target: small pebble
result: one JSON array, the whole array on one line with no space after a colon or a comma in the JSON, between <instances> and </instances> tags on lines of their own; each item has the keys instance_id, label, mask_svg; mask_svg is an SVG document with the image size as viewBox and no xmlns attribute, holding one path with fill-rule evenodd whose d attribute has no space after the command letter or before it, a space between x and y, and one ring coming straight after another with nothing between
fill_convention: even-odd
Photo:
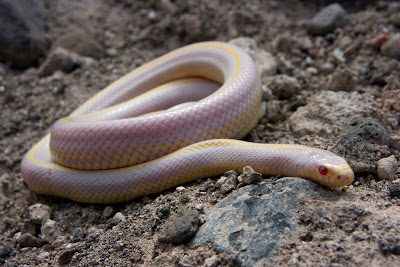
<instances>
[{"instance_id":1,"label":"small pebble","mask_svg":"<svg viewBox=\"0 0 400 267\"><path fill-rule=\"evenodd\" d=\"M74 242L78 242L83 240L84 236L84 234L82 230L82 228L78 227L79 228L75 229L72 241Z\"/></svg>"},{"instance_id":2,"label":"small pebble","mask_svg":"<svg viewBox=\"0 0 400 267\"><path fill-rule=\"evenodd\" d=\"M15 239L16 237L16 242L22 246L20 247L38 247L42 245L45 241L42 240L35 237L28 233L20 234L22 233L17 233Z\"/></svg>"},{"instance_id":3,"label":"small pebble","mask_svg":"<svg viewBox=\"0 0 400 267\"><path fill-rule=\"evenodd\" d=\"M325 63L320 66L320 70L325 73L329 73L333 71L335 68L334 64L327 62Z\"/></svg>"},{"instance_id":4,"label":"small pebble","mask_svg":"<svg viewBox=\"0 0 400 267\"><path fill-rule=\"evenodd\" d=\"M56 38L52 45L50 53L58 48L62 48L75 54L80 55L85 57L89 57L97 59L101 59L104 55L103 46L95 40L88 32L81 30L74 31L68 32Z\"/></svg>"},{"instance_id":5,"label":"small pebble","mask_svg":"<svg viewBox=\"0 0 400 267\"><path fill-rule=\"evenodd\" d=\"M115 209L111 206L107 206L103 211L103 217L108 218L114 215L115 213Z\"/></svg>"},{"instance_id":6,"label":"small pebble","mask_svg":"<svg viewBox=\"0 0 400 267\"><path fill-rule=\"evenodd\" d=\"M170 212L170 208L168 207L160 207L162 208L158 208L156 212L156 215L160 218L164 218L168 216L169 216Z\"/></svg>"},{"instance_id":7,"label":"small pebble","mask_svg":"<svg viewBox=\"0 0 400 267\"><path fill-rule=\"evenodd\" d=\"M294 77L289 76L284 74L282 75L277 75L268 79L267 82L268 87L271 89L272 93L280 99L288 99L292 97L297 94L300 90L301 87L299 81Z\"/></svg>"},{"instance_id":8,"label":"small pebble","mask_svg":"<svg viewBox=\"0 0 400 267\"><path fill-rule=\"evenodd\" d=\"M388 185L389 193L390 191L390 196L392 199L395 198L400 199L400 184L395 183L391 183Z\"/></svg>"},{"instance_id":9,"label":"small pebble","mask_svg":"<svg viewBox=\"0 0 400 267\"><path fill-rule=\"evenodd\" d=\"M79 55L73 53L61 47L58 47L50 53L40 67L38 71L38 75L42 77L50 75L54 73L55 71L60 70L66 73L71 72L78 65L79 59Z\"/></svg>"},{"instance_id":10,"label":"small pebble","mask_svg":"<svg viewBox=\"0 0 400 267\"><path fill-rule=\"evenodd\" d=\"M396 174L398 166L398 162L394 156L395 155L391 155L390 157L380 159L378 162L377 167L377 171L378 179L381 180L387 180L391 181L394 179L394 175Z\"/></svg>"},{"instance_id":11,"label":"small pebble","mask_svg":"<svg viewBox=\"0 0 400 267\"><path fill-rule=\"evenodd\" d=\"M236 172L229 173L227 172L216 182L215 186L220 189L221 193L226 194L232 191L236 188L237 182L237 176L238 176Z\"/></svg>"},{"instance_id":12,"label":"small pebble","mask_svg":"<svg viewBox=\"0 0 400 267\"><path fill-rule=\"evenodd\" d=\"M254 171L250 166L247 166L243 168L243 174L238 177L238 180L246 185L253 184L257 183L262 180L262 174L259 173Z\"/></svg>"},{"instance_id":13,"label":"small pebble","mask_svg":"<svg viewBox=\"0 0 400 267\"><path fill-rule=\"evenodd\" d=\"M389 38L389 36L385 33L383 33L378 35L371 40L367 42L367 45L374 48L380 48Z\"/></svg>"},{"instance_id":14,"label":"small pebble","mask_svg":"<svg viewBox=\"0 0 400 267\"><path fill-rule=\"evenodd\" d=\"M395 34L391 36L390 36L389 40L382 45L381 48L381 52L383 55L397 59L400 59L400 34Z\"/></svg>"},{"instance_id":15,"label":"small pebble","mask_svg":"<svg viewBox=\"0 0 400 267\"><path fill-rule=\"evenodd\" d=\"M201 213L205 212L204 211L204 205L200 204L197 204L192 207Z\"/></svg>"},{"instance_id":16,"label":"small pebble","mask_svg":"<svg viewBox=\"0 0 400 267\"><path fill-rule=\"evenodd\" d=\"M188 194L182 194L180 197L180 202L185 203L189 202L190 200L190 196L189 198Z\"/></svg>"},{"instance_id":17,"label":"small pebble","mask_svg":"<svg viewBox=\"0 0 400 267\"><path fill-rule=\"evenodd\" d=\"M113 223L117 224L124 221L125 220L125 216L120 212L117 212L113 217L112 219Z\"/></svg>"},{"instance_id":18,"label":"small pebble","mask_svg":"<svg viewBox=\"0 0 400 267\"><path fill-rule=\"evenodd\" d=\"M43 223L41 227L41 231L42 239L48 242L49 243L53 243L61 234L61 233L56 222L50 219L46 219Z\"/></svg>"},{"instance_id":19,"label":"small pebble","mask_svg":"<svg viewBox=\"0 0 400 267\"><path fill-rule=\"evenodd\" d=\"M38 235L37 234L36 227L38 226L31 221L29 220L25 220L21 230L22 233L29 233L33 235L34 236Z\"/></svg>"},{"instance_id":20,"label":"small pebble","mask_svg":"<svg viewBox=\"0 0 400 267\"><path fill-rule=\"evenodd\" d=\"M311 20L305 20L300 22L306 29L308 33L313 34L320 35L324 35L334 31L337 27L342 27L349 23L349 16L345 9L339 4L335 3L329 5L316 14Z\"/></svg>"},{"instance_id":21,"label":"small pebble","mask_svg":"<svg viewBox=\"0 0 400 267\"><path fill-rule=\"evenodd\" d=\"M65 265L70 263L74 254L79 250L75 249L65 249L61 254L58 259L58 263L61 265Z\"/></svg>"},{"instance_id":22,"label":"small pebble","mask_svg":"<svg viewBox=\"0 0 400 267\"><path fill-rule=\"evenodd\" d=\"M46 251L41 252L38 256L37 256L39 260L43 260L49 257L50 255L50 253Z\"/></svg>"},{"instance_id":23,"label":"small pebble","mask_svg":"<svg viewBox=\"0 0 400 267\"><path fill-rule=\"evenodd\" d=\"M328 83L328 89L334 91L350 91L354 90L356 83L355 75L350 69L342 67L340 67L335 70L330 79Z\"/></svg>"},{"instance_id":24,"label":"small pebble","mask_svg":"<svg viewBox=\"0 0 400 267\"><path fill-rule=\"evenodd\" d=\"M177 192L182 192L186 190L187 189L183 186L178 186L176 189Z\"/></svg>"},{"instance_id":25,"label":"small pebble","mask_svg":"<svg viewBox=\"0 0 400 267\"><path fill-rule=\"evenodd\" d=\"M8 257L16 253L15 252L15 251L13 247L7 246L4 246L0 247L0 259L3 259Z\"/></svg>"},{"instance_id":26,"label":"small pebble","mask_svg":"<svg viewBox=\"0 0 400 267\"><path fill-rule=\"evenodd\" d=\"M38 203L28 207L29 219L34 223L41 225L44 220L50 219L51 208L49 206L42 204Z\"/></svg>"},{"instance_id":27,"label":"small pebble","mask_svg":"<svg viewBox=\"0 0 400 267\"><path fill-rule=\"evenodd\" d=\"M168 222L166 223L164 227L160 232L158 239L160 242L169 243L181 243L195 235L198 229L199 221L199 212L196 210L188 210L181 213L175 214L169 218Z\"/></svg>"},{"instance_id":28,"label":"small pebble","mask_svg":"<svg viewBox=\"0 0 400 267\"><path fill-rule=\"evenodd\" d=\"M215 255L211 257L206 259L203 266L208 267L216 267L218 266L220 262L218 256Z\"/></svg>"},{"instance_id":29,"label":"small pebble","mask_svg":"<svg viewBox=\"0 0 400 267\"><path fill-rule=\"evenodd\" d=\"M346 59L343 52L340 48L335 48L331 53L332 56L340 62L344 63L345 61L346 63Z\"/></svg>"}]
</instances>

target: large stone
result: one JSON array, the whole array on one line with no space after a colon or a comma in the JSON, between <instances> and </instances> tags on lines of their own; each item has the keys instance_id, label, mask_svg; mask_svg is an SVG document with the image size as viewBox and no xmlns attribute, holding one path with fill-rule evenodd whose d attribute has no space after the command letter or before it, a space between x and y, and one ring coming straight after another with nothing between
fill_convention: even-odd
<instances>
[{"instance_id":1,"label":"large stone","mask_svg":"<svg viewBox=\"0 0 400 267\"><path fill-rule=\"evenodd\" d=\"M291 131L295 137L301 137L305 135L317 135L330 138L339 135L348 124L348 122L361 117L371 117L376 119L385 123L385 116L372 96L355 92L350 92L350 93L342 91L335 92L331 91L323 91L318 94L310 98L306 106L299 107L291 116L288 121Z\"/></svg>"},{"instance_id":2,"label":"large stone","mask_svg":"<svg viewBox=\"0 0 400 267\"><path fill-rule=\"evenodd\" d=\"M39 58L43 55L46 49L46 42L45 35L46 31L45 27L46 19L46 13L39 1L33 0L20 0L16 1L10 0L0 0L0 60L5 61L10 61L15 67L28 67L36 63Z\"/></svg>"},{"instance_id":3,"label":"large stone","mask_svg":"<svg viewBox=\"0 0 400 267\"><path fill-rule=\"evenodd\" d=\"M302 201L306 198L311 198L316 197L317 193L320 189L320 186L312 182L297 178L283 178L276 182L246 186L230 195L207 213L206 223L202 225L190 244L192 246L211 244L214 249L218 252L224 252L235 255L236 260L240 266L252 266L257 262L261 264L273 262L273 257L278 254L281 241L289 239L298 240L298 212Z\"/></svg>"}]
</instances>

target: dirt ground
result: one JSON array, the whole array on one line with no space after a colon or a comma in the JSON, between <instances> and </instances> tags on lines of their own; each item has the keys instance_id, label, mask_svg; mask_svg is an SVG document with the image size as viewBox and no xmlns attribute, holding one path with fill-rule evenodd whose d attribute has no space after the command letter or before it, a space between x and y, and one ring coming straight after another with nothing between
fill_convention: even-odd
<instances>
[{"instance_id":1,"label":"dirt ground","mask_svg":"<svg viewBox=\"0 0 400 267\"><path fill-rule=\"evenodd\" d=\"M380 34L391 36L400 31L390 18L400 13L399 2L340 1L349 13L350 24L325 35L311 35L298 22L316 14L328 1L221 1L138 1L42 0L47 13L49 48L59 36L79 30L85 30L101 47L100 57L67 73L59 71L44 77L37 75L40 64L24 70L11 68L6 64L0 64L1 89L0 164L1 189L0 198L0 262L6 266L60 265L81 266L156 266L238 266L235 256L217 252L209 246L191 247L187 244L159 243L158 236L169 217L159 215L167 206L171 214L197 207L204 214L227 195L206 188L205 184L215 184L219 176L190 183L179 190L172 189L160 194L142 197L126 203L115 205L101 205L83 204L64 199L34 194L24 183L20 170L21 159L28 149L47 133L56 120L67 115L94 94L129 71L167 52L193 42L209 40L227 41L240 37L251 37L260 49L270 52L277 64L277 73L296 78L299 89L297 97L287 96L274 92L265 99L271 102L270 114L261 119L259 124L245 140L272 143L298 143L327 149L337 142L344 130L335 126L328 132L294 132L290 118L297 109L316 100L315 96L331 89L337 92L332 84L332 76L337 68L349 69L355 75L344 86L349 93L356 93L360 100L367 99L368 103L359 104L373 106L376 118L386 129L390 138L389 152L399 158L399 134L400 64L398 59L382 55L379 49L368 44ZM346 194L345 201L341 200L326 208L332 219L317 218L318 202L306 211L299 224L303 234L300 241L290 244L283 244L275 258L275 266L400 266L400 200L388 187L400 184L398 171L393 181L379 181L375 173L358 173L355 182L338 192ZM57 242L45 241L40 223L33 221L31 206L38 203L46 205L51 220L56 221L55 233ZM350 218L339 208L347 206L352 202L363 210L358 217ZM342 220L352 220L356 225L352 231L337 226ZM332 53L336 48L344 52L345 62ZM338 125L346 124L348 117L337 117ZM271 82L265 75L262 79L264 88ZM20 238L25 232L30 234L29 242ZM264 182L276 181L277 177L264 177ZM283 111L274 113L274 107Z\"/></svg>"}]
</instances>

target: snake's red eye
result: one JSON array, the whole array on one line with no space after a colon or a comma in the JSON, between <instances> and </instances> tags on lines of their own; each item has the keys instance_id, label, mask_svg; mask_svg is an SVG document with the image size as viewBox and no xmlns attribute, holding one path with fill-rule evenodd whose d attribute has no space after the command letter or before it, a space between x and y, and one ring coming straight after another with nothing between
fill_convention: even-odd
<instances>
[{"instance_id":1,"label":"snake's red eye","mask_svg":"<svg viewBox=\"0 0 400 267\"><path fill-rule=\"evenodd\" d=\"M323 166L320 166L319 169L320 174L323 175L327 175L329 171L327 167Z\"/></svg>"}]
</instances>

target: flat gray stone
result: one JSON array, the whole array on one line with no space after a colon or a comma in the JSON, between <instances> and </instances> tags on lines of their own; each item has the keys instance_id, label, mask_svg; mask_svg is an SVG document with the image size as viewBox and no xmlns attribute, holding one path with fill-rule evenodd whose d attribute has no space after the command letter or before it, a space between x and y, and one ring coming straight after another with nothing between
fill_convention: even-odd
<instances>
[{"instance_id":1,"label":"flat gray stone","mask_svg":"<svg viewBox=\"0 0 400 267\"><path fill-rule=\"evenodd\" d=\"M281 240L289 238L298 239L298 213L301 199L315 197L320 186L310 181L298 178L284 178L275 182L255 185L251 185L244 187L230 195L206 214L206 221L188 245L195 246L209 244L218 252L223 252L235 254L235 259L240 265L247 266L251 266L261 259L265 260L268 257L273 263L273 256L279 254L278 249L279 249Z\"/></svg>"}]
</instances>

